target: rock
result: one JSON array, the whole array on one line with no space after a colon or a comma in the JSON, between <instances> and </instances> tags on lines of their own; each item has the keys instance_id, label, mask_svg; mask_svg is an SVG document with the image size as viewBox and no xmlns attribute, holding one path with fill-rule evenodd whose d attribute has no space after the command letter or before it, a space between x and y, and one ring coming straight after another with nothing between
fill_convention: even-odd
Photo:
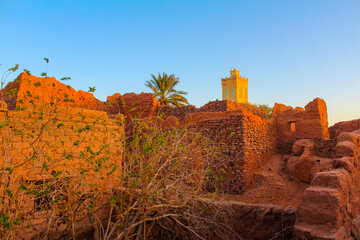
<instances>
[{"instance_id":1,"label":"rock","mask_svg":"<svg viewBox=\"0 0 360 240\"><path fill-rule=\"evenodd\" d=\"M315 175L319 172L326 170L331 169L332 165L332 159L322 158L309 154L307 154L303 153L300 157L296 156L292 156L288 159L287 166L290 174L292 175L303 182L307 183L311 183L312 180Z\"/></svg>"},{"instance_id":2,"label":"rock","mask_svg":"<svg viewBox=\"0 0 360 240\"><path fill-rule=\"evenodd\" d=\"M312 179L311 168L314 166L315 162L311 155L303 155L300 157L289 157L287 166L291 174L298 179L304 182L310 183Z\"/></svg>"},{"instance_id":3,"label":"rock","mask_svg":"<svg viewBox=\"0 0 360 240\"><path fill-rule=\"evenodd\" d=\"M302 139L298 140L293 144L292 149L293 154L297 155L301 155L303 152L312 153L313 153L315 149L315 145L311 140L305 139Z\"/></svg>"}]
</instances>

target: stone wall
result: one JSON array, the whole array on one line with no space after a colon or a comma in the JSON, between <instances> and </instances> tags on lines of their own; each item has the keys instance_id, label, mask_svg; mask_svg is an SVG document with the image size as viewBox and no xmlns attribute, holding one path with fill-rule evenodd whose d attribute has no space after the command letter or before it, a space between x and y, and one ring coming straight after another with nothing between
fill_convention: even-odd
<instances>
[{"instance_id":1,"label":"stone wall","mask_svg":"<svg viewBox=\"0 0 360 240\"><path fill-rule=\"evenodd\" d=\"M217 203L220 205L230 207L230 215L222 220L225 225L231 228L238 236L236 236L233 232L228 236L224 236L224 239L239 239L254 240L261 239L284 240L291 239L292 232L296 219L296 208L290 206L285 208L281 206L264 204L251 204L231 201L225 202L226 201ZM211 236L209 236L205 239L215 239Z\"/></svg>"},{"instance_id":2,"label":"stone wall","mask_svg":"<svg viewBox=\"0 0 360 240\"><path fill-rule=\"evenodd\" d=\"M246 110L251 112L255 115L259 116L263 118L267 118L267 110L248 103L237 103L227 100L220 101L216 100L217 101L211 101L203 106L199 108L191 105L183 107L161 106L158 110L159 114L163 114L165 117L172 116L177 117L181 123L184 120L187 114L195 113L212 112L224 112L238 110Z\"/></svg>"},{"instance_id":3,"label":"stone wall","mask_svg":"<svg viewBox=\"0 0 360 240\"><path fill-rule=\"evenodd\" d=\"M321 157L327 158L331 158L335 157L336 152L335 151L335 147L337 143L337 139L333 139L313 138L308 139L311 140L315 145L315 155ZM278 139L277 146L277 152L281 154L291 154L292 152L292 147L297 140L300 140L300 138L295 138L293 139Z\"/></svg>"},{"instance_id":4,"label":"stone wall","mask_svg":"<svg viewBox=\"0 0 360 240\"><path fill-rule=\"evenodd\" d=\"M275 129L272 123L245 110L236 110L238 111L199 113L188 114L184 121L190 129L201 132L203 136L212 139L220 151L220 156L216 157L214 165L217 167L213 169L208 186L209 190L219 189L221 191L229 193L241 193L247 185L251 183L254 173L265 160L267 155L273 153L275 146Z\"/></svg>"},{"instance_id":5,"label":"stone wall","mask_svg":"<svg viewBox=\"0 0 360 240\"><path fill-rule=\"evenodd\" d=\"M238 110L246 110L251 112L255 115L259 116L263 118L267 118L267 110L263 108L260 108L255 105L254 105L247 103L236 103L232 101L226 100L222 100L224 101L212 101L206 104L198 109L199 112L220 112Z\"/></svg>"},{"instance_id":6,"label":"stone wall","mask_svg":"<svg viewBox=\"0 0 360 240\"><path fill-rule=\"evenodd\" d=\"M159 107L158 111L160 116L164 115L164 117L174 116L174 117L178 118L180 122L184 120L185 116L188 114L197 112L197 108L195 106L191 105L187 106L179 107L166 106L159 106Z\"/></svg>"},{"instance_id":7,"label":"stone wall","mask_svg":"<svg viewBox=\"0 0 360 240\"><path fill-rule=\"evenodd\" d=\"M306 138L321 138L328 139L329 137L326 103L321 98L316 98L305 106L305 110L298 108L294 109L290 107L282 105L275 104L273 111L273 118L276 124L276 128L278 139Z\"/></svg>"},{"instance_id":8,"label":"stone wall","mask_svg":"<svg viewBox=\"0 0 360 240\"><path fill-rule=\"evenodd\" d=\"M254 115L248 112L244 111L243 127L245 156L245 170L251 174L251 181L253 173L273 154L276 147L276 143L275 128L274 124L263 118Z\"/></svg>"}]
</instances>

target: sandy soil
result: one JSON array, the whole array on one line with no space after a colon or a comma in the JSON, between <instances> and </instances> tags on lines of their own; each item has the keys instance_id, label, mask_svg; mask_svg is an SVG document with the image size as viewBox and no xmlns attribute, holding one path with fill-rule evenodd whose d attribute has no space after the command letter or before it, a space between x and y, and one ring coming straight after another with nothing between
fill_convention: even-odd
<instances>
[{"instance_id":1,"label":"sandy soil","mask_svg":"<svg viewBox=\"0 0 360 240\"><path fill-rule=\"evenodd\" d=\"M245 191L245 192L239 195L232 195L226 194L219 196L225 200L241 201L242 202L251 203L272 204L284 206L298 206L301 201L303 192L310 184L303 183L289 175L286 169L286 158L281 155L274 155L255 173L253 182Z\"/></svg>"}]
</instances>

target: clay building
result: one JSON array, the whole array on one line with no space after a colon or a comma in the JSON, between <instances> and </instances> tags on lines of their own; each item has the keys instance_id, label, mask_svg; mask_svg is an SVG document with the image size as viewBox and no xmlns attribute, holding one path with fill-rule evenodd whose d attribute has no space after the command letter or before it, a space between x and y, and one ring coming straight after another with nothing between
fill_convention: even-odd
<instances>
[{"instance_id":1,"label":"clay building","mask_svg":"<svg viewBox=\"0 0 360 240\"><path fill-rule=\"evenodd\" d=\"M324 99L316 98L305 106L305 110L299 107L295 108L276 103L275 103L272 114L272 117L276 123L277 135L279 139L310 138L319 138L328 139L329 137L327 114L327 108Z\"/></svg>"},{"instance_id":2,"label":"clay building","mask_svg":"<svg viewBox=\"0 0 360 240\"><path fill-rule=\"evenodd\" d=\"M210 170L204 190L210 192L216 190L227 197L216 204L228 205L235 213L223 221L243 239L354 239L360 236L360 194L358 188L358 180L360 164L360 139L359 120L338 123L328 129L326 102L322 99L316 97L303 108L295 108L276 103L272 112L272 118L268 120L265 110L248 103L247 89L248 79L240 76L239 71L235 69L230 72L230 78L222 79L223 101L212 101L201 107L189 106L176 108L160 106L153 94L145 93L115 94L103 102L94 98L92 94L85 94L57 81L53 78L39 78L23 73L4 89L5 101L16 104L10 107L0 101L0 133L2 137L1 167L6 168L10 158L14 164L25 163L12 171L23 173L13 182L45 180L54 177L52 170L75 176L84 166L88 166L89 174L77 176L107 187L106 180L91 179L100 171L97 166L106 153L110 170L116 164L121 166L125 128L135 119L146 121L158 121L161 117L167 124L158 124L159 129L182 128L199 133L214 142L219 151L214 159L214 166L203 166ZM31 221L36 228L20 229L26 238L30 239L41 227L44 215L36 213ZM37 167L31 167L32 162L26 160L36 155ZM95 164L84 160L84 154L88 154L90 159L94 158ZM52 159L57 159L47 172L48 162ZM25 207L36 208L36 204L32 202ZM116 169L116 174L120 176L122 167ZM37 135L42 136L36 141L31 140ZM40 105L39 100L44 101L45 105ZM17 109L17 111L10 111L6 108ZM101 152L106 145L107 151ZM126 131L129 137L132 131ZM79 226L90 223L82 222Z\"/></svg>"}]
</instances>

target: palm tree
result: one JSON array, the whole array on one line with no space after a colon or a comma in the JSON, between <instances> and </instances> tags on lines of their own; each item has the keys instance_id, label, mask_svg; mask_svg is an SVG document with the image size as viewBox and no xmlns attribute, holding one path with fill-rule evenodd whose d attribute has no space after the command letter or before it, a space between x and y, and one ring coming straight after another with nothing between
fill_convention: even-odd
<instances>
[{"instance_id":1,"label":"palm tree","mask_svg":"<svg viewBox=\"0 0 360 240\"><path fill-rule=\"evenodd\" d=\"M160 105L165 106L172 105L178 107L188 105L188 100L183 96L181 95L187 95L187 92L182 91L178 91L174 89L179 83L179 78L176 78L174 74L168 76L165 72L161 77L160 72L157 77L152 74L151 75L152 79L146 82L145 86L151 88L154 93L156 97L160 104Z\"/></svg>"}]
</instances>

